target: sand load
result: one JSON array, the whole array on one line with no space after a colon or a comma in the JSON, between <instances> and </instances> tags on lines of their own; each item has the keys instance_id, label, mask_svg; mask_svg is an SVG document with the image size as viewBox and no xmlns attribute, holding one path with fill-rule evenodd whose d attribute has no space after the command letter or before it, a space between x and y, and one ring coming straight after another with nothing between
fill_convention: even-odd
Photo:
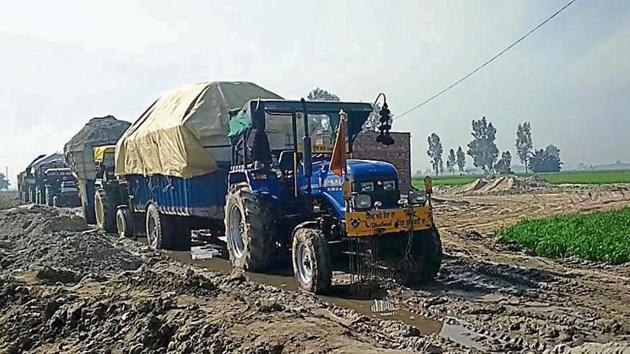
<instances>
[{"instance_id":1,"label":"sand load","mask_svg":"<svg viewBox=\"0 0 630 354\"><path fill-rule=\"evenodd\" d=\"M230 161L230 142L228 135L229 111L241 107L248 101L254 99L282 99L277 95L251 82L204 82L168 92L147 109L117 143L115 175L162 175L189 178L217 171L219 161Z\"/></svg>"},{"instance_id":2,"label":"sand load","mask_svg":"<svg viewBox=\"0 0 630 354\"><path fill-rule=\"evenodd\" d=\"M102 117L96 117L89 120L82 129L67 142L64 147L64 156L67 164L73 171L79 180L92 180L95 178L96 170L93 157L93 147L116 144L118 140L131 125L129 122L117 119L110 115Z\"/></svg>"}]
</instances>

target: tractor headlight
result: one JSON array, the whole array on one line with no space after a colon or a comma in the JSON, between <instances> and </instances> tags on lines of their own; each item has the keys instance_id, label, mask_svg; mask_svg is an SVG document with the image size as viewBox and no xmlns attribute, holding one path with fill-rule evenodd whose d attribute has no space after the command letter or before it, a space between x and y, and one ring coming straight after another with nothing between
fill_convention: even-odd
<instances>
[{"instance_id":1,"label":"tractor headlight","mask_svg":"<svg viewBox=\"0 0 630 354\"><path fill-rule=\"evenodd\" d=\"M353 203L355 208L360 209L366 209L371 207L372 205L371 197L368 195L363 195L359 194L361 195L355 195L353 198Z\"/></svg>"},{"instance_id":2,"label":"tractor headlight","mask_svg":"<svg viewBox=\"0 0 630 354\"><path fill-rule=\"evenodd\" d=\"M396 187L396 183L394 180L390 180L388 181L384 181L383 184L383 189L386 191L391 191L395 189Z\"/></svg>"},{"instance_id":3,"label":"tractor headlight","mask_svg":"<svg viewBox=\"0 0 630 354\"><path fill-rule=\"evenodd\" d=\"M426 195L424 192L414 191L410 191L408 195L408 202L411 204L418 204L423 205L426 203L427 199Z\"/></svg>"},{"instance_id":4,"label":"tractor headlight","mask_svg":"<svg viewBox=\"0 0 630 354\"><path fill-rule=\"evenodd\" d=\"M360 185L360 192L370 192L374 191L374 182L361 182Z\"/></svg>"}]
</instances>

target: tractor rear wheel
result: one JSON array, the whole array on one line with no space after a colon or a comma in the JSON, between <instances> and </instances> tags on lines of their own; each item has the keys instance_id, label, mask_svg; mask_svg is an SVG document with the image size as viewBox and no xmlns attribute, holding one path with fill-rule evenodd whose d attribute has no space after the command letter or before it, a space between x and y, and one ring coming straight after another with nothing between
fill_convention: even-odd
<instances>
[{"instance_id":1,"label":"tractor rear wheel","mask_svg":"<svg viewBox=\"0 0 630 354\"><path fill-rule=\"evenodd\" d=\"M95 207L96 225L107 232L112 233L116 232L116 206L104 189L98 188L95 193Z\"/></svg>"},{"instance_id":2,"label":"tractor rear wheel","mask_svg":"<svg viewBox=\"0 0 630 354\"><path fill-rule=\"evenodd\" d=\"M322 231L318 229L298 226L294 232L292 247L292 261L294 274L300 286L300 288L309 292L320 294L328 292L330 290L332 278L332 264L329 247Z\"/></svg>"},{"instance_id":3,"label":"tractor rear wheel","mask_svg":"<svg viewBox=\"0 0 630 354\"><path fill-rule=\"evenodd\" d=\"M224 221L227 240L227 246L231 262L235 268L248 271L263 272L268 269L273 259L275 235L274 217L271 209L271 205L266 201L253 195L247 183L242 183L233 187L227 196Z\"/></svg>"},{"instance_id":4,"label":"tractor rear wheel","mask_svg":"<svg viewBox=\"0 0 630 354\"><path fill-rule=\"evenodd\" d=\"M116 226L118 234L120 238L134 238L135 233L134 230L134 222L133 217L127 207L122 207L117 210L116 215Z\"/></svg>"},{"instance_id":5,"label":"tractor rear wheel","mask_svg":"<svg viewBox=\"0 0 630 354\"><path fill-rule=\"evenodd\" d=\"M412 247L410 257L411 257L410 264L404 269L405 277L404 281L409 284L416 284L433 280L437 275L440 269L443 255L442 249L442 245L439 233L435 227L425 231L417 231L413 233Z\"/></svg>"}]
</instances>

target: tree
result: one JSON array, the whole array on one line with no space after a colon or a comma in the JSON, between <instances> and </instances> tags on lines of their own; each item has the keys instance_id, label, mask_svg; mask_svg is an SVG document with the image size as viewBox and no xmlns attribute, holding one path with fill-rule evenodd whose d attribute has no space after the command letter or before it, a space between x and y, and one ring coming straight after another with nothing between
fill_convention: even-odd
<instances>
[{"instance_id":1,"label":"tree","mask_svg":"<svg viewBox=\"0 0 630 354\"><path fill-rule=\"evenodd\" d=\"M431 163L432 167L435 172L435 175L439 175L439 174L443 168L443 163L442 158L443 148L439 137L436 133L432 133L428 138L427 142L429 146L427 152L428 155L431 159Z\"/></svg>"},{"instance_id":2,"label":"tree","mask_svg":"<svg viewBox=\"0 0 630 354\"><path fill-rule=\"evenodd\" d=\"M481 168L485 173L489 173L493 171L494 164L498 156L499 151L495 144L496 134L496 129L492 124L487 122L486 118L482 116L482 120L472 121L472 132L473 140L468 145L468 149L467 154L472 157L474 166Z\"/></svg>"},{"instance_id":3,"label":"tree","mask_svg":"<svg viewBox=\"0 0 630 354\"><path fill-rule=\"evenodd\" d=\"M0 190L3 190L8 189L9 185L10 185L9 181L6 176L2 173L0 171Z\"/></svg>"},{"instance_id":4,"label":"tree","mask_svg":"<svg viewBox=\"0 0 630 354\"><path fill-rule=\"evenodd\" d=\"M314 89L308 94L307 99L313 101L340 101L340 98L335 94L327 91L318 87Z\"/></svg>"},{"instance_id":5,"label":"tree","mask_svg":"<svg viewBox=\"0 0 630 354\"><path fill-rule=\"evenodd\" d=\"M454 175L455 171L455 167L457 164L456 157L454 149L450 148L449 153L447 159L447 168L450 173Z\"/></svg>"},{"instance_id":6,"label":"tree","mask_svg":"<svg viewBox=\"0 0 630 354\"><path fill-rule=\"evenodd\" d=\"M548 145L545 149L536 149L530 157L529 159L529 163L532 171L536 173L543 172L559 172L563 163L560 158L560 150L556 146L552 145Z\"/></svg>"},{"instance_id":7,"label":"tree","mask_svg":"<svg viewBox=\"0 0 630 354\"><path fill-rule=\"evenodd\" d=\"M462 174L464 171L466 163L466 159L465 154L461 146L459 146L456 155L456 161L458 168L460 174Z\"/></svg>"},{"instance_id":8,"label":"tree","mask_svg":"<svg viewBox=\"0 0 630 354\"><path fill-rule=\"evenodd\" d=\"M525 122L521 124L518 124L516 134L516 144L515 144L518 156L520 161L524 164L526 174L528 171L528 160L531 154L533 147L531 135L531 126L529 122Z\"/></svg>"},{"instance_id":9,"label":"tree","mask_svg":"<svg viewBox=\"0 0 630 354\"><path fill-rule=\"evenodd\" d=\"M495 167L496 171L500 173L501 174L511 174L512 172L511 167L511 163L512 157L510 152L508 151L504 151L501 156L501 159L496 163Z\"/></svg>"}]
</instances>

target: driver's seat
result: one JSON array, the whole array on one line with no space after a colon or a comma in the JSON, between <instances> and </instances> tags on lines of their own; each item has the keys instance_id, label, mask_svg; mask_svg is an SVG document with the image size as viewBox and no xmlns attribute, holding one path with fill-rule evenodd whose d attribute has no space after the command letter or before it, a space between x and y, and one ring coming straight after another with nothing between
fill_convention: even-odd
<instances>
[{"instance_id":1,"label":"driver's seat","mask_svg":"<svg viewBox=\"0 0 630 354\"><path fill-rule=\"evenodd\" d=\"M280 153L278 161L278 166L282 173L286 175L287 173L288 172L293 171L294 165L294 152L289 150L287 150L280 152Z\"/></svg>"}]
</instances>

